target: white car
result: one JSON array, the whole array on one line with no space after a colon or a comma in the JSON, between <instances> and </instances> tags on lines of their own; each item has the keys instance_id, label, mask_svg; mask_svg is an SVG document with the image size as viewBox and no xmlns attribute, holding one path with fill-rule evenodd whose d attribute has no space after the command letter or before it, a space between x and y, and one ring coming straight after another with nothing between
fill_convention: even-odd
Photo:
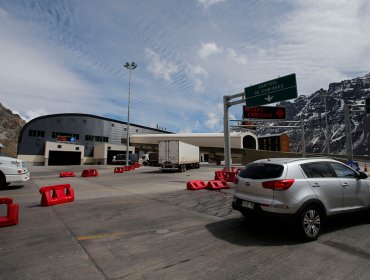
<instances>
[{"instance_id":1,"label":"white car","mask_svg":"<svg viewBox=\"0 0 370 280\"><path fill-rule=\"evenodd\" d=\"M28 170L24 161L9 157L6 157L0 156L0 188L2 188L10 184L23 184L28 180L30 179L30 173Z\"/></svg>"}]
</instances>

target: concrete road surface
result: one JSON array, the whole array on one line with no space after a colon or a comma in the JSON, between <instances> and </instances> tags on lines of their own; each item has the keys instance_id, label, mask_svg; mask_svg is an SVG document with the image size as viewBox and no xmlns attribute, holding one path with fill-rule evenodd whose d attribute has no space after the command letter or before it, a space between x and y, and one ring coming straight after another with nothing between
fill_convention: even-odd
<instances>
[{"instance_id":1,"label":"concrete road surface","mask_svg":"<svg viewBox=\"0 0 370 280\"><path fill-rule=\"evenodd\" d=\"M93 280L101 279L293 279L370 279L370 225L363 215L341 217L329 221L323 235L315 242L303 243L296 237L290 226L263 222L251 223L244 220L239 213L231 210L232 190L214 191L205 190L193 191L186 190L186 183L190 180L211 180L220 167L206 166L183 173L162 173L157 167L142 167L136 170L119 174L113 174L114 166L98 166L99 177L80 177L83 166L67 167L31 167L32 179L23 187L10 187L0 191L0 196L10 196L20 205L19 224L11 227L0 227L0 280L55 279ZM75 189L75 201L50 207L40 207L41 196L38 191L41 186L54 185L68 183ZM59 178L59 171L75 171L77 176L73 178ZM2 206L0 215L6 211Z\"/></svg>"}]
</instances>

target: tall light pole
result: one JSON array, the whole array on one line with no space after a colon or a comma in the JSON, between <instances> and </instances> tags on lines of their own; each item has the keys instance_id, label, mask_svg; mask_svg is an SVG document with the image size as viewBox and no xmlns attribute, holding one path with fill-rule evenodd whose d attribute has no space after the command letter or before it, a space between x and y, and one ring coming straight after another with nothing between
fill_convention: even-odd
<instances>
[{"instance_id":1,"label":"tall light pole","mask_svg":"<svg viewBox=\"0 0 370 280\"><path fill-rule=\"evenodd\" d=\"M131 73L137 66L138 65L133 62L131 62L131 64L127 62L123 66L129 70L129 86L128 101L127 120L127 124L126 143L126 166L130 165L129 164L129 137L130 119L130 109L131 83Z\"/></svg>"}]
</instances>

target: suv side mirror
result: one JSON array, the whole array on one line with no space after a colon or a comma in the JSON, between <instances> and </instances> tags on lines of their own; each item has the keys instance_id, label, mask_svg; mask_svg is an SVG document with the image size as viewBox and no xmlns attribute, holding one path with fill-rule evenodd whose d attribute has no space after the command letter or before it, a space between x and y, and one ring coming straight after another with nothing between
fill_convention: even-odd
<instances>
[{"instance_id":1,"label":"suv side mirror","mask_svg":"<svg viewBox=\"0 0 370 280\"><path fill-rule=\"evenodd\" d=\"M364 179L368 178L368 175L365 173L360 171L359 174L358 179Z\"/></svg>"}]
</instances>

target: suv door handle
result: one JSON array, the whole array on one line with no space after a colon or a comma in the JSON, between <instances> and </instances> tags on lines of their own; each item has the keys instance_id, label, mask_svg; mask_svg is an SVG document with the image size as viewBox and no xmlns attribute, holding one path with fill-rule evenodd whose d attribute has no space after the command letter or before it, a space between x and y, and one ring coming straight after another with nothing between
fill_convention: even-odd
<instances>
[{"instance_id":1,"label":"suv door handle","mask_svg":"<svg viewBox=\"0 0 370 280\"><path fill-rule=\"evenodd\" d=\"M348 189L349 188L349 184L347 183L343 183L342 186L344 189Z\"/></svg>"},{"instance_id":2,"label":"suv door handle","mask_svg":"<svg viewBox=\"0 0 370 280\"><path fill-rule=\"evenodd\" d=\"M318 183L313 183L312 187L318 188L319 186L320 188L320 184Z\"/></svg>"}]
</instances>

